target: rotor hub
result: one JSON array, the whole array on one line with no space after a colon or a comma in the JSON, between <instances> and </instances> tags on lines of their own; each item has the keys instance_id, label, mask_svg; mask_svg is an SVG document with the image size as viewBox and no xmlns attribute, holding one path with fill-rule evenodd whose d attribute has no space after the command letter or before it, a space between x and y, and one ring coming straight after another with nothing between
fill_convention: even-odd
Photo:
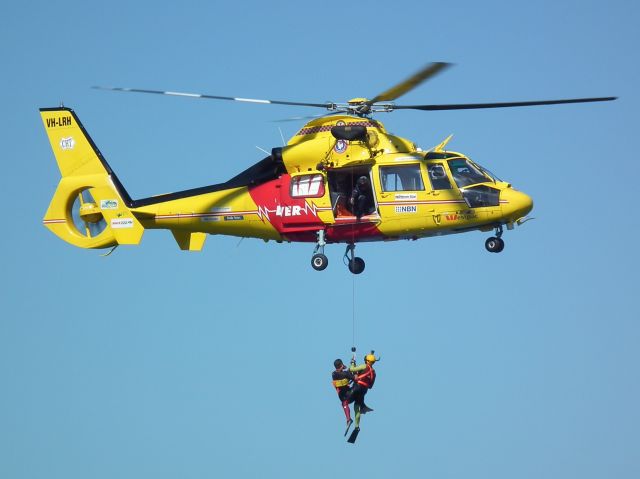
<instances>
[{"instance_id":1,"label":"rotor hub","mask_svg":"<svg viewBox=\"0 0 640 479\"><path fill-rule=\"evenodd\" d=\"M87 223L98 223L103 217L102 213L95 203L91 202L85 202L80 206L79 210L79 214L83 221Z\"/></svg>"}]
</instances>

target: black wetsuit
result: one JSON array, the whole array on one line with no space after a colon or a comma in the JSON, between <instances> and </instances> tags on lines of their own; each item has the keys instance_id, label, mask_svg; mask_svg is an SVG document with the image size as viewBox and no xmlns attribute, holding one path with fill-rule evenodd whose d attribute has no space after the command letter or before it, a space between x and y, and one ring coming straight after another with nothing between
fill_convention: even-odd
<instances>
[{"instance_id":1,"label":"black wetsuit","mask_svg":"<svg viewBox=\"0 0 640 479\"><path fill-rule=\"evenodd\" d=\"M368 187L364 185L357 184L353 190L351 196L351 203L353 210L353 214L358 218L368 213L369 204L368 191Z\"/></svg>"},{"instance_id":2,"label":"black wetsuit","mask_svg":"<svg viewBox=\"0 0 640 479\"><path fill-rule=\"evenodd\" d=\"M336 390L344 412L347 423L347 428L351 423L351 417L348 397L350 389L349 384L354 378L353 374L343 366L342 369L336 369L332 374L333 384Z\"/></svg>"},{"instance_id":3,"label":"black wetsuit","mask_svg":"<svg viewBox=\"0 0 640 479\"><path fill-rule=\"evenodd\" d=\"M352 381L354 377L352 373L345 369L341 370L337 370L333 371L332 375L332 379L340 400L345 401L347 397L349 390L349 381ZM341 386L336 386L336 381L340 381L343 380L347 380L345 385Z\"/></svg>"}]
</instances>

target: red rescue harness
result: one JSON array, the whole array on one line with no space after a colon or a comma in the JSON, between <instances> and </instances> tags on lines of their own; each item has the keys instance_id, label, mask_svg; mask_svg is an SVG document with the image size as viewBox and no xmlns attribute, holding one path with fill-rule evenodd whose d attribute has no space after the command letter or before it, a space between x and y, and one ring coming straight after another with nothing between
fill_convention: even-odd
<instances>
[{"instance_id":1,"label":"red rescue harness","mask_svg":"<svg viewBox=\"0 0 640 479\"><path fill-rule=\"evenodd\" d=\"M376 375L375 371L371 365L367 364L367 369L363 372L355 377L354 381L358 384L369 389L373 387L375 381Z\"/></svg>"}]
</instances>

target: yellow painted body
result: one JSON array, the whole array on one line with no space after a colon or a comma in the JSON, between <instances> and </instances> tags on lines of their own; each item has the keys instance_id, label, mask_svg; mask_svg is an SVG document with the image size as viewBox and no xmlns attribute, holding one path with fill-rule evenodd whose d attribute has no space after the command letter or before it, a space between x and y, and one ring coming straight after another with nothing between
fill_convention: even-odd
<instances>
[{"instance_id":1,"label":"yellow painted body","mask_svg":"<svg viewBox=\"0 0 640 479\"><path fill-rule=\"evenodd\" d=\"M494 206L471 208L463 197L463 189L456 186L446 160L453 158L468 160L463 154L447 152L448 159L432 159L410 141L387 133L382 124L374 120L344 115L324 117L309 122L281 149L282 175L257 185L244 185L205 191L182 192L141 200L131 200L72 110L65 108L41 109L42 119L62 176L43 222L54 233L65 241L83 248L104 248L122 244L139 244L145 229L169 229L182 250L201 250L207 234L221 234L270 240L314 241L317 230L327 230L329 242L345 241L339 228L369 226L348 242L397 239L412 239L479 229L490 230L500 225L512 226L532 209L531 199L508 184L489 178L482 184L500 192L500 203ZM372 212L358 219L337 207L340 201L329 180L331 175L347 177L347 172L364 173L370 178L373 198ZM407 165L420 172L422 185L414 190L388 191L382 180L389 168ZM366 127L367 137L364 141L337 141L330 129L337 124ZM290 201L289 197L297 181L306 186L314 181L321 193ZM86 231L73 220L71 211L74 200L86 190L92 199L81 203L80 216L87 226ZM432 166L446 174L452 186L448 189L435 189L429 176ZM89 233L89 223L95 223L102 218L107 225L97 236ZM443 152L449 138L432 151Z\"/></svg>"}]
</instances>

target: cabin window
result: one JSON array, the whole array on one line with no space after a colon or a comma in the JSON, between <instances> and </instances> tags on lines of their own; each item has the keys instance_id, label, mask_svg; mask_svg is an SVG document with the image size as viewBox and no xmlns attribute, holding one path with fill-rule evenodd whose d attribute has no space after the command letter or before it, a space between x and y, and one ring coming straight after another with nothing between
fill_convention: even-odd
<instances>
[{"instance_id":1,"label":"cabin window","mask_svg":"<svg viewBox=\"0 0 640 479\"><path fill-rule=\"evenodd\" d=\"M321 197L325 195L324 182L324 178L322 174L315 174L311 175L302 175L291 178L290 189L290 195L292 198L307 197Z\"/></svg>"},{"instance_id":2,"label":"cabin window","mask_svg":"<svg viewBox=\"0 0 640 479\"><path fill-rule=\"evenodd\" d=\"M429 179L434 190L438 190L451 189L451 184L450 182L443 164L439 163L435 163L427 165Z\"/></svg>"},{"instance_id":3,"label":"cabin window","mask_svg":"<svg viewBox=\"0 0 640 479\"><path fill-rule=\"evenodd\" d=\"M380 174L382 190L386 192L405 191L419 191L424 190L419 164L410 164L406 165L401 165L380 167Z\"/></svg>"}]
</instances>

